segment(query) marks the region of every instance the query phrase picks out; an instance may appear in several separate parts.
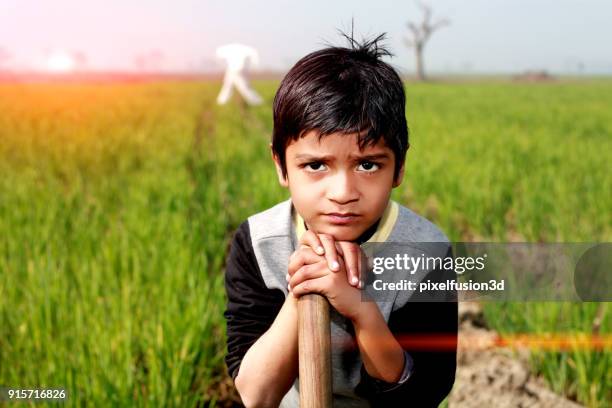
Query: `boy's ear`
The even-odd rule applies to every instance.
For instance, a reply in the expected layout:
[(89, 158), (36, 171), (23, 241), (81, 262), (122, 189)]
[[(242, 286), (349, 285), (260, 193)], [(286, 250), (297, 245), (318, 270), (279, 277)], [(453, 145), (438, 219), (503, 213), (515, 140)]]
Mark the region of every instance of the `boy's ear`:
[(404, 175), (405, 164), (402, 164), (397, 177), (394, 181), (392, 186), (393, 188), (397, 187), (402, 183)]
[(273, 161), (274, 161), (277, 174), (279, 182), (282, 187), (288, 187), (288, 180), (284, 177), (280, 163), (279, 159), (272, 149), (272, 145), (270, 142), (270, 150)]

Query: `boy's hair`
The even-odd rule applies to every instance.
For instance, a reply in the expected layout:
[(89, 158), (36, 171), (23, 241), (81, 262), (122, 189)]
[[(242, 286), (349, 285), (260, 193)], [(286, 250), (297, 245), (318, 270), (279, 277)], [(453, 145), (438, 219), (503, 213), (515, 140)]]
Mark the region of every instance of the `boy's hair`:
[(273, 152), (279, 159), (283, 175), (287, 177), (285, 151), (289, 144), (313, 129), (319, 132), (319, 138), (336, 132), (347, 133), (359, 132), (358, 144), (360, 149), (376, 144), (382, 137), (386, 145), (394, 152), (395, 160), (394, 180), (398, 175), (409, 147), (408, 130), (405, 113), (405, 96), (403, 84), (397, 72), (388, 64), (381, 60), (382, 55), (392, 56), (390, 52), (378, 43), (386, 38), (384, 33), (371, 40), (362, 40), (361, 44), (351, 36), (341, 33), (348, 39), (350, 48), (332, 46), (306, 55), (295, 64), (283, 79), (274, 99), (273, 110), (274, 124), (272, 146)]

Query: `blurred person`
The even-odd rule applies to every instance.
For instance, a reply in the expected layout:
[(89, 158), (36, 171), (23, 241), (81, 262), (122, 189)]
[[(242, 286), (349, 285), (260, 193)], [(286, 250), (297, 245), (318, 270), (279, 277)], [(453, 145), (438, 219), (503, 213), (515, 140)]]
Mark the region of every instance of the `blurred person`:
[(217, 58), (226, 60), (227, 65), (222, 88), (217, 98), (217, 104), (222, 105), (227, 103), (231, 97), (233, 87), (235, 87), (239, 93), (248, 104), (253, 105), (258, 105), (262, 103), (262, 98), (251, 88), (247, 79), (244, 74), (248, 61), (252, 67), (259, 65), (259, 59), (257, 51), (252, 47), (245, 45), (236, 43), (232, 43), (217, 48), (216, 53)]

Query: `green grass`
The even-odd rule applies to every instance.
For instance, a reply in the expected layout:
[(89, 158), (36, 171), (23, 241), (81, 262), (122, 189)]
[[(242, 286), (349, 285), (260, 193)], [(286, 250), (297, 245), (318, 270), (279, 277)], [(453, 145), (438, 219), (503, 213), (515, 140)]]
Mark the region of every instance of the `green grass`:
[[(277, 184), (268, 146), (272, 128), (271, 103), (277, 82), (261, 82), (257, 84), (267, 103), (254, 109), (214, 106), (218, 83), (170, 83), (94, 85), (0, 85), (0, 385), (27, 387), (68, 387), (71, 405), (194, 405), (223, 399), (225, 341), (223, 271), (225, 253), (231, 233), (245, 218), (286, 198), (288, 193)], [(500, 82), (476, 84), (407, 84), (407, 115), (412, 134), (405, 179), (393, 197), (439, 224), (453, 240), (609, 241), (612, 236), (611, 176), (608, 170), (612, 149), (612, 80), (534, 85), (520, 85)], [(592, 406), (604, 406), (610, 400), (612, 355), (610, 351), (575, 351), (563, 353), (533, 353), (533, 370), (544, 375), (555, 389)], [(591, 333), (596, 304), (487, 304), (486, 317), (492, 326), (503, 333)], [(605, 303), (602, 331), (610, 333), (608, 307)]]

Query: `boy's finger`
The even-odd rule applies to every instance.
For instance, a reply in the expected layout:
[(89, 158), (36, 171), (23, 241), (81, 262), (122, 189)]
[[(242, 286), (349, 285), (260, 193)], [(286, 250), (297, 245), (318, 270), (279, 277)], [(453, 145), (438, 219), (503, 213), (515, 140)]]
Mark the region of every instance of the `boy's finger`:
[(322, 255), (326, 252), (317, 234), (311, 230), (307, 230), (300, 239), (299, 244), (304, 245), (311, 247), (318, 255)]
[(365, 279), (363, 275), (362, 264), (362, 257), (363, 253), (360, 252), (358, 258), (358, 273), (359, 271), (358, 280), (358, 288), (361, 289), (363, 288), (363, 283), (362, 279)]
[(339, 243), (342, 248), (344, 262), (346, 267), (347, 279), (350, 285), (357, 287), (359, 283), (359, 276), (360, 272), (359, 267), (359, 259), (361, 254), (360, 247), (356, 244), (351, 242), (343, 241)]
[(295, 287), (304, 281), (312, 279), (316, 279), (324, 276), (330, 273), (328, 269), (327, 262), (324, 260), (315, 264), (305, 265), (298, 269), (289, 280), (290, 287)]
[(320, 261), (322, 256), (315, 254), (311, 247), (303, 246), (297, 250), (290, 256), (288, 266), (287, 280), (300, 268), (304, 265), (312, 264)]
[(310, 293), (319, 293), (325, 296), (326, 288), (327, 277), (325, 276), (314, 279), (307, 280), (303, 282), (292, 288), (292, 292), (295, 297)]
[(319, 234), (319, 239), (324, 248), (325, 252), (325, 257), (328, 263), (329, 269), (335, 272), (340, 271), (340, 266), (336, 249), (335, 240), (331, 235), (327, 234)]

